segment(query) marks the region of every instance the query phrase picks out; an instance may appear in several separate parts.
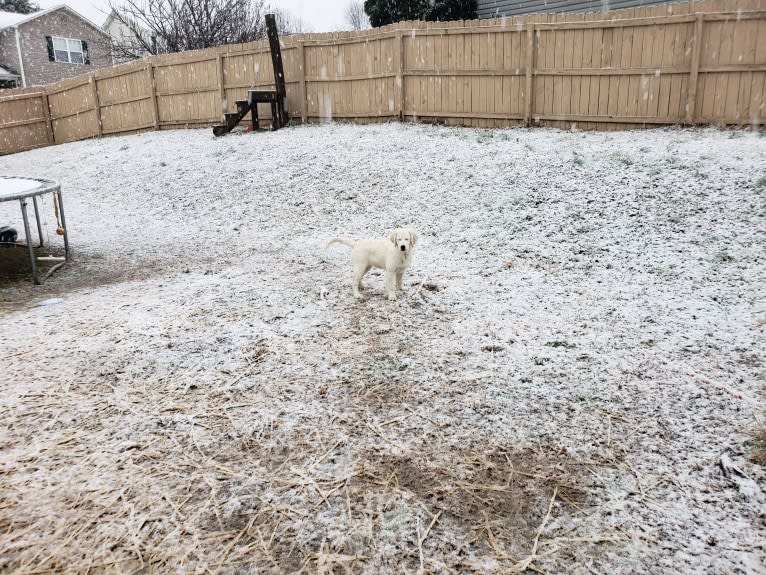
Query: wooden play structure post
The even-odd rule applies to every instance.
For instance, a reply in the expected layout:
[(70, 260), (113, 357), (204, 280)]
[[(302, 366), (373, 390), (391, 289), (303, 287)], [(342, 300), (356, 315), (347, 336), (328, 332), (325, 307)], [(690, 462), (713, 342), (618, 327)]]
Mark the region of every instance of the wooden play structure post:
[(277, 28), (276, 19), (274, 14), (267, 14), (265, 17), (274, 75), (277, 95), (278, 96), (277, 111), (280, 117), (278, 122), (283, 126), (289, 122), (287, 111), (287, 98), (285, 81), (280, 44)]
[[(223, 125), (214, 126), (213, 132), (216, 137), (229, 132), (250, 112), (252, 120), (252, 130), (259, 130), (258, 103), (267, 103), (271, 105), (272, 121), (272, 130), (276, 130), (286, 125), (289, 121), (289, 114), (287, 110), (287, 97), (285, 79), (280, 44), (275, 15), (267, 14), (265, 18), (270, 49), (274, 76), (275, 90), (248, 90), (247, 100), (235, 101), (237, 112), (228, 112), (224, 114), (225, 121)], [(222, 102), (225, 92), (222, 57), (219, 53), (218, 58), (219, 88), (222, 94)]]

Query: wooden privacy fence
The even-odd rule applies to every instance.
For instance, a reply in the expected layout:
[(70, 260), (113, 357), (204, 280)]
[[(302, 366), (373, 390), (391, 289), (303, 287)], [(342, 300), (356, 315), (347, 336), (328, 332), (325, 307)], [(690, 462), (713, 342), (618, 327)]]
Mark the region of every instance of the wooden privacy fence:
[[(485, 127), (504, 126), (518, 123), (604, 129), (667, 124), (702, 124), (761, 125), (766, 114), (766, 0), (708, 0), (697, 3), (624, 10), (606, 14), (544, 15), (466, 22), (431, 23), (407, 22), (363, 32), (290, 36), (281, 40), (290, 115), (305, 121), (341, 118), (364, 122), (386, 119), (413, 119)], [(10, 91), (0, 99), (0, 154), (109, 134), (220, 123), (223, 113), (235, 110), (235, 100), (245, 99), (248, 89), (272, 86), (273, 75), (266, 41), (171, 55), (157, 56), (37, 88)]]

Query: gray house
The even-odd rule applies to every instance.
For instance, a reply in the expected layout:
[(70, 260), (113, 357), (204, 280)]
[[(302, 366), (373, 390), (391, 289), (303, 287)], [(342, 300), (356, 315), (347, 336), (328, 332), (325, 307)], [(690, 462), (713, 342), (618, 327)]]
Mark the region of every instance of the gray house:
[(478, 0), (478, 17), (483, 18), (491, 18), (507, 16), (514, 16), (535, 13), (558, 13), (595, 12), (664, 4), (670, 3), (670, 0), (530, 0)]
[(144, 46), (154, 44), (155, 48), (154, 52), (157, 53), (156, 45), (157, 39), (148, 30), (142, 29), (142, 39), (138, 38), (131, 28), (124, 24), (116, 13), (113, 9), (101, 28), (110, 35), (112, 43), (112, 57), (115, 65), (137, 59), (143, 58), (152, 55)]
[(17, 76), (16, 85), (25, 87), (48, 84), (66, 78), (82, 74), (97, 68), (111, 66), (112, 62), (110, 37), (105, 31), (67, 6), (62, 5), (29, 14), (19, 14), (0, 11), (0, 66), (10, 75)]

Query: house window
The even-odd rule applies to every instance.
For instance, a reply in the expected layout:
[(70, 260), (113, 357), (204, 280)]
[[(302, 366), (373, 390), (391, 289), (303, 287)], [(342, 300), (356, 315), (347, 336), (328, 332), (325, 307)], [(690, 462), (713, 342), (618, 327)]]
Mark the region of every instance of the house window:
[(47, 37), (48, 45), (49, 59), (52, 61), (77, 64), (89, 64), (87, 49), (87, 43), (78, 39), (73, 39), (61, 37)]

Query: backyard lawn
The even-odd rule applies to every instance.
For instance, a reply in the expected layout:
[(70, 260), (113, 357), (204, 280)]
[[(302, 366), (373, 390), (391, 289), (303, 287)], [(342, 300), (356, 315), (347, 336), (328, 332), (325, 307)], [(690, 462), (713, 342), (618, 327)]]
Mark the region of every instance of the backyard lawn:
[[(328, 124), (214, 138), (210, 130), (169, 131), (84, 141), (0, 157), (0, 173), (60, 180), (74, 261), (39, 286), (16, 274), (0, 276), (0, 573), (348, 573), (751, 574), (766, 573), (766, 436), (766, 137), (748, 131), (673, 129), (604, 133), (539, 129), (479, 130), (396, 124), (364, 126)], [(402, 296), (389, 303), (380, 271), (368, 274), (364, 302), (352, 298), (350, 249), (323, 246), (329, 237), (385, 237), (393, 227), (413, 227), (420, 233)], [(0, 224), (23, 230), (17, 204), (0, 204)], [(55, 218), (47, 203), (44, 236), (60, 251)], [(0, 247), (0, 262), (10, 260), (19, 248)]]

